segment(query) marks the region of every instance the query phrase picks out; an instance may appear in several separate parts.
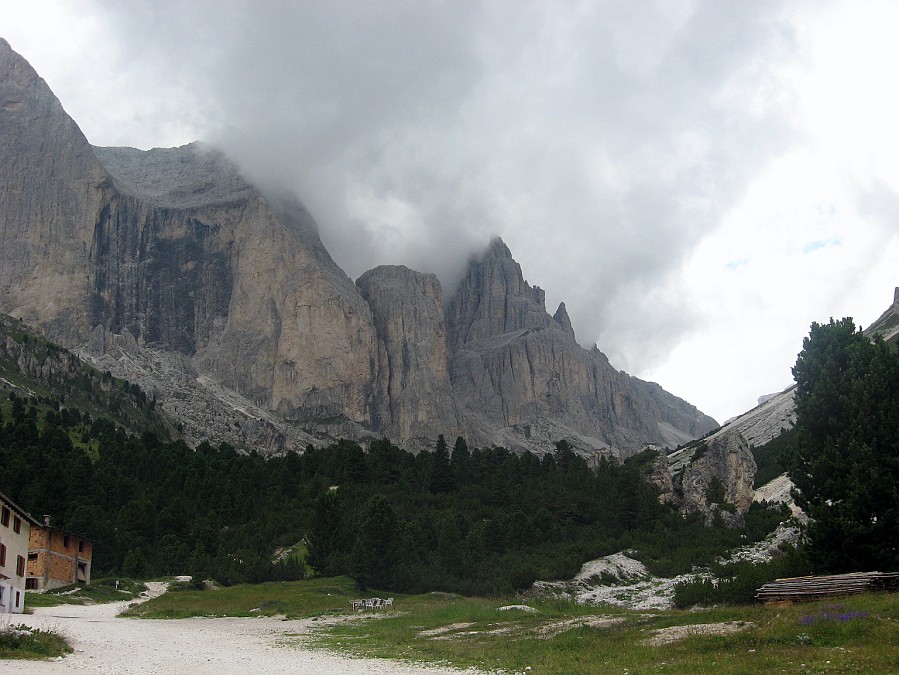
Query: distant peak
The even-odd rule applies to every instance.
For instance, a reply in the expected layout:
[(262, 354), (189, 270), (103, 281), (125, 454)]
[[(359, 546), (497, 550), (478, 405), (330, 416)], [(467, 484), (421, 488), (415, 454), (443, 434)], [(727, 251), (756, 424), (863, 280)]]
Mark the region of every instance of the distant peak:
[(487, 251), (486, 257), (509, 258), (513, 258), (510, 250), (500, 236), (495, 236), (491, 241)]

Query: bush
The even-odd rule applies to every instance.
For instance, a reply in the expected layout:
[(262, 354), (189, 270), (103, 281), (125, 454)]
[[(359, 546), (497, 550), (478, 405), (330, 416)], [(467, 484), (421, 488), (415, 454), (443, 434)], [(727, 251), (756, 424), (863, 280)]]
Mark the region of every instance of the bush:
[(0, 629), (0, 658), (7, 659), (39, 659), (60, 656), (73, 652), (72, 648), (63, 637), (51, 631), (47, 631), (31, 628), (23, 624), (17, 625), (8, 625)]
[(755, 594), (759, 587), (778, 578), (806, 575), (811, 570), (804, 553), (792, 549), (781, 557), (764, 563), (753, 563), (749, 561), (742, 561), (719, 566), (713, 579), (701, 579), (675, 584), (673, 601), (677, 608), (683, 609), (698, 605), (728, 604), (733, 605), (752, 604), (755, 600)]

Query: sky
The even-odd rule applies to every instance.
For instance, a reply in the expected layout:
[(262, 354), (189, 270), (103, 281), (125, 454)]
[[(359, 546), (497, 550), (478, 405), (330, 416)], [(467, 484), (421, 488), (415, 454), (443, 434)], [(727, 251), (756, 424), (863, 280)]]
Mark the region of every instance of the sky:
[(351, 279), (379, 264), (401, 264), (438, 275), (448, 296), (468, 263), (497, 234), (507, 243), (530, 283), (544, 288), (550, 314), (564, 300), (581, 345), (597, 344), (617, 368), (659, 384), (721, 421), (754, 407), (758, 398), (791, 385), (791, 369), (811, 323), (849, 316), (865, 327), (889, 307), (899, 280), (899, 101), (894, 72), (899, 59), (899, 3), (889, 1), (641, 0), (600, 1), (254, 0), (4, 0), (0, 5), (0, 34), (42, 75), (91, 143), (150, 149), (204, 140), (224, 148), (254, 181), (295, 192), (318, 220), (322, 241)]

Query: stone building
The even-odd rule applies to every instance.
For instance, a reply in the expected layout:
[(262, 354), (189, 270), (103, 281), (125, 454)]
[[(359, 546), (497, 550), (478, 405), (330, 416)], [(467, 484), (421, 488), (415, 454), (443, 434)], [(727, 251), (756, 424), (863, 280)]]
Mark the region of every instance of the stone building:
[(28, 548), (28, 554), (26, 588), (30, 590), (43, 591), (71, 584), (89, 584), (91, 566), (93, 542), (84, 538), (51, 526), (49, 516), (45, 516), (43, 524), (34, 523), (31, 528), (30, 541)]

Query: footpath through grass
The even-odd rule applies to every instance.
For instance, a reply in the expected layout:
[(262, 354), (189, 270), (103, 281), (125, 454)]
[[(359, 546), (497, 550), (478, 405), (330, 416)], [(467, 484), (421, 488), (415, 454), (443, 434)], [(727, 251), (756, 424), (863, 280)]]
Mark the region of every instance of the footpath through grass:
[[(395, 596), (393, 611), (355, 613), (356, 621), (322, 622), (314, 629), (314, 646), (362, 657), (377, 657), (469, 667), (492, 671), (543, 673), (647, 672), (694, 673), (824, 672), (899, 673), (899, 594), (874, 594), (773, 609), (760, 606), (724, 607), (695, 611), (631, 611), (607, 607), (584, 606), (565, 601), (470, 598), (440, 593), (406, 596), (369, 591), (366, 595)], [(239, 586), (215, 590), (171, 592), (130, 610), (132, 616), (155, 617), (286, 615), (291, 618), (352, 615), (348, 601), (360, 595), (349, 578), (336, 578)], [(297, 637), (298, 644), (309, 647), (309, 634)], [(525, 604), (533, 610), (500, 607)], [(290, 636), (281, 644), (290, 645)]]

